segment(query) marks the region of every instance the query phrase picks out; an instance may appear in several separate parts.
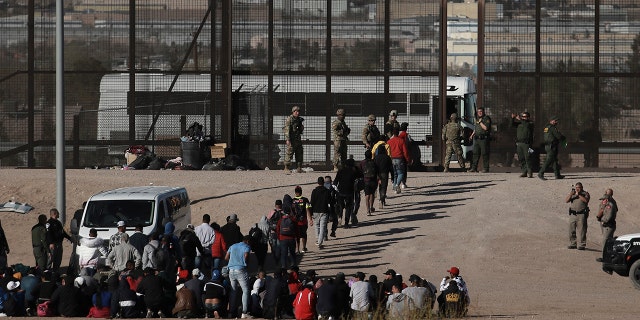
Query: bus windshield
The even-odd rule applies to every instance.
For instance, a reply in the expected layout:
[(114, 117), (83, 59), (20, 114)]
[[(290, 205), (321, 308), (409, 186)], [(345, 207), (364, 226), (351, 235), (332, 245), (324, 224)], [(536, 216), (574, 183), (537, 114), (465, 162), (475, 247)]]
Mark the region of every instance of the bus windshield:
[(150, 226), (154, 220), (154, 200), (105, 200), (103, 201), (92, 201), (88, 204), (83, 222), (83, 226), (91, 228), (111, 228), (116, 227), (118, 221), (124, 221), (127, 226)]

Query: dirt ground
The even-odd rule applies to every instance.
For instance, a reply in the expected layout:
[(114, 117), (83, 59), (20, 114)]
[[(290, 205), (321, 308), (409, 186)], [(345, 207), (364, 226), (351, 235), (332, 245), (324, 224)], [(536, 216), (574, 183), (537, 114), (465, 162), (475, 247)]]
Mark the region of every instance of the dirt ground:
[[(360, 211), (358, 228), (338, 229), (338, 238), (330, 240), (321, 252), (312, 244), (300, 263), (301, 270), (315, 269), (320, 275), (333, 275), (340, 270), (350, 275), (360, 271), (383, 278), (384, 271), (391, 267), (406, 278), (414, 272), (437, 285), (451, 266), (458, 266), (468, 285), (472, 301), (469, 316), (480, 319), (636, 319), (640, 313), (639, 294), (627, 278), (604, 273), (595, 259), (600, 255), (601, 233), (593, 211), (589, 220), (588, 247), (586, 251), (568, 250), (568, 205), (563, 201), (574, 183), (582, 182), (592, 198), (590, 207), (595, 211), (600, 197), (606, 188), (612, 188), (619, 207), (617, 235), (640, 231), (640, 217), (632, 208), (640, 206), (638, 173), (612, 172), (567, 172), (565, 180), (547, 180), (519, 178), (517, 172), (503, 171), (494, 173), (465, 173), (409, 172), (408, 188), (399, 195), (391, 194), (386, 208), (368, 217)], [(317, 178), (331, 173), (319, 171), (299, 174), (286, 174), (281, 171), (134, 171), (85, 169), (66, 171), (67, 223), (75, 210), (94, 193), (118, 187), (155, 184), (187, 187), (192, 203), (192, 222), (197, 225), (205, 212), (222, 225), (228, 214), (238, 213), (241, 230), (245, 232), (272, 208), (274, 201), (287, 193), (292, 194), (296, 185), (302, 185), (304, 195), (309, 196)], [(0, 203), (13, 199), (33, 205), (35, 209), (27, 214), (0, 213), (0, 218), (11, 248), (9, 263), (34, 264), (31, 248), (30, 231), (40, 213), (48, 214), (48, 210), (55, 206), (55, 170), (0, 169)], [(72, 245), (65, 242), (65, 263)], [(316, 236), (310, 231), (310, 244)]]

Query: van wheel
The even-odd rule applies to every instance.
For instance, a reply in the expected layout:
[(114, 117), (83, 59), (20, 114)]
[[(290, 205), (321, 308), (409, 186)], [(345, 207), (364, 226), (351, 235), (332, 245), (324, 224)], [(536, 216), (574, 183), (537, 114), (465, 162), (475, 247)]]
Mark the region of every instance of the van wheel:
[(629, 278), (632, 283), (636, 289), (640, 290), (640, 259), (634, 262), (631, 266), (629, 270)]

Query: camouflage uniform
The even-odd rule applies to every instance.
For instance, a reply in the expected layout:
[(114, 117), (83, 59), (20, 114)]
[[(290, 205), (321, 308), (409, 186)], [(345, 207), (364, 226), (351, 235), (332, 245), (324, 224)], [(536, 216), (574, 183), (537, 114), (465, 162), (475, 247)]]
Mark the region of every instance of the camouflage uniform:
[[(390, 114), (389, 115), (389, 120), (385, 123), (384, 128), (384, 132), (387, 139), (387, 140), (391, 138), (393, 134), (394, 129), (398, 129), (399, 132), (400, 130), (400, 124), (397, 120), (397, 110), (391, 110)], [(394, 117), (393, 119), (390, 117)]]
[(362, 131), (362, 141), (366, 148), (366, 149), (370, 149), (381, 139), (381, 135), (379, 130), (375, 124), (376, 116), (371, 113), (368, 117), (368, 121), (374, 121), (365, 125)]
[[(336, 113), (338, 115), (338, 119), (334, 120), (332, 123), (332, 137), (334, 144), (334, 153), (333, 162), (334, 170), (336, 171), (343, 166), (347, 158), (347, 146), (348, 136), (350, 133), (350, 129), (344, 121), (344, 117), (345, 113), (343, 109), (338, 109)], [(339, 117), (342, 116), (342, 119)]]
[[(290, 142), (287, 146), (284, 162), (285, 170), (289, 170), (292, 158), (295, 154), (298, 172), (301, 172), (303, 157), (303, 148), (301, 138), (304, 128), (303, 123), (304, 119), (302, 117), (292, 114), (286, 119), (284, 127), (284, 134), (285, 140)], [(301, 109), (297, 106), (292, 107), (292, 113)]]
[(463, 152), (461, 146), (461, 142), (463, 134), (463, 128), (457, 120), (457, 114), (453, 113), (450, 117), (450, 121), (443, 127), (442, 132), (442, 140), (446, 142), (445, 160), (444, 169), (445, 173), (449, 171), (449, 167), (451, 156), (455, 151), (459, 163), (461, 168), (465, 171), (466, 167), (465, 160), (463, 156)]

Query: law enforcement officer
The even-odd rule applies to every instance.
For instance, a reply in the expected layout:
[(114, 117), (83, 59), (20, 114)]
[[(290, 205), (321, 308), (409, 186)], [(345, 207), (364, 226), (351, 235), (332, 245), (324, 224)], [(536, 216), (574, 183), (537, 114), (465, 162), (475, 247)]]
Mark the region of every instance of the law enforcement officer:
[(400, 129), (400, 124), (397, 120), (397, 116), (398, 114), (397, 110), (391, 110), (388, 121), (385, 123), (384, 128), (385, 135), (387, 140), (391, 138), (393, 135), (394, 128), (398, 130), (399, 133)]
[(491, 122), (491, 118), (485, 114), (485, 109), (481, 107), (476, 110), (475, 127), (471, 137), (474, 141), (473, 154), (473, 159), (470, 172), (478, 172), (478, 163), (480, 159), (482, 155), (483, 168), (484, 166), (483, 173), (489, 172), (490, 134)]
[(302, 172), (303, 153), (303, 149), (301, 137), (304, 129), (303, 123), (304, 119), (299, 116), (300, 112), (300, 107), (295, 105), (292, 109), (292, 113), (285, 122), (284, 129), (284, 135), (287, 147), (284, 162), (284, 170), (289, 172), (292, 158), (295, 154), (295, 158), (297, 165), (297, 172)]
[(333, 170), (336, 171), (343, 166), (347, 158), (347, 146), (348, 136), (350, 133), (350, 129), (347, 125), (345, 121), (345, 113), (344, 109), (339, 109), (336, 111), (337, 119), (332, 122), (332, 136), (334, 144)]
[(512, 114), (512, 125), (517, 127), (516, 132), (516, 148), (521, 167), (521, 173), (520, 177), (527, 177), (532, 178), (532, 170), (529, 150), (533, 142), (534, 128), (534, 123), (531, 121), (529, 112), (524, 112), (520, 115)]
[(463, 138), (463, 129), (461, 125), (458, 121), (457, 113), (452, 113), (450, 117), (450, 121), (443, 127), (442, 134), (442, 139), (446, 144), (444, 172), (449, 172), (449, 167), (451, 156), (455, 152), (458, 159), (458, 162), (463, 170), (466, 170), (465, 160), (463, 156), (463, 152), (461, 146), (461, 142)]
[[(590, 199), (590, 194), (583, 189), (582, 183), (577, 182), (565, 199), (565, 203), (570, 203), (569, 214), (569, 236), (570, 244), (567, 249), (572, 249), (585, 250), (586, 246), (587, 223), (589, 212), (588, 203)], [(577, 243), (576, 234), (577, 226), (580, 226), (580, 243), (578, 247)]]
[(376, 120), (376, 116), (371, 113), (368, 117), (368, 122), (364, 127), (362, 131), (362, 141), (366, 149), (371, 150), (372, 147), (380, 140), (381, 136), (380, 132), (378, 128), (375, 124)]
[(565, 177), (560, 174), (560, 168), (558, 162), (558, 149), (560, 142), (566, 140), (565, 136), (561, 134), (557, 127), (559, 119), (556, 115), (550, 118), (549, 124), (546, 125), (544, 129), (544, 138), (545, 148), (547, 155), (544, 163), (540, 169), (538, 176), (541, 180), (548, 180), (544, 177), (544, 173), (549, 166), (552, 166), (554, 171), (555, 177), (557, 179), (562, 179)]
[[(618, 209), (616, 200), (613, 197), (613, 190), (609, 188), (606, 190), (604, 195), (600, 198), (601, 202), (599, 207), (599, 211), (597, 215), (597, 219), (601, 224), (602, 231), (603, 237), (602, 243), (603, 251), (608, 240), (613, 239), (613, 235), (616, 229), (616, 220)], [(602, 258), (597, 258), (597, 262), (602, 262)]]

